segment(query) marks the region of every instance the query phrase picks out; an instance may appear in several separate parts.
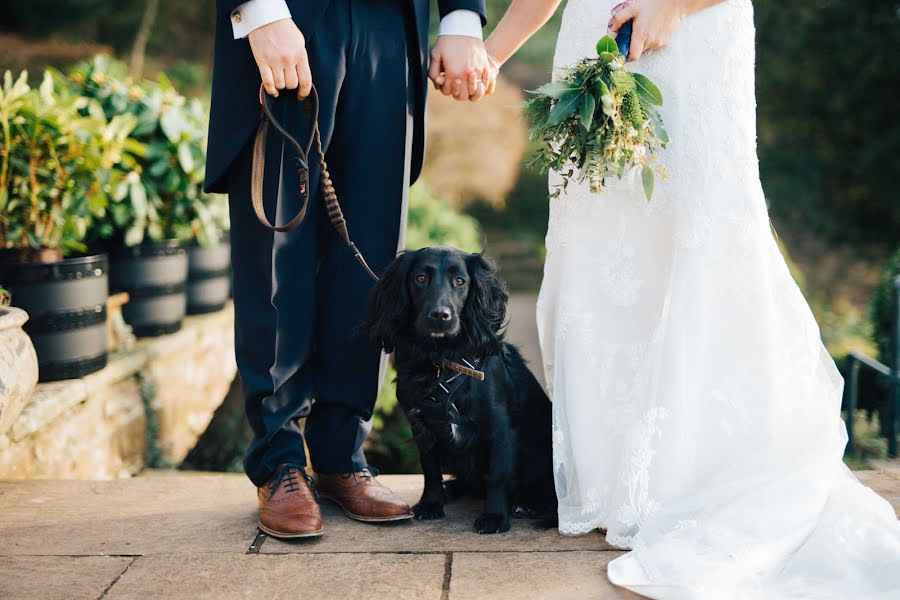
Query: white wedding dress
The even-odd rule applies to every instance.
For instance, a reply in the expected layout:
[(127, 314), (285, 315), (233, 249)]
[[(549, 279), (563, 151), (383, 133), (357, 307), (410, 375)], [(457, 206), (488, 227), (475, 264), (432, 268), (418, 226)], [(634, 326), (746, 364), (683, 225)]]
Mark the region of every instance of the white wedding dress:
[[(900, 598), (900, 526), (890, 505), (858, 482), (841, 461), (847, 435), (840, 414), (842, 380), (821, 342), (816, 322), (789, 271), (772, 234), (759, 178), (756, 152), (753, 8), (750, 0), (730, 0), (684, 19), (669, 46), (631, 65), (657, 83), (665, 98), (662, 114), (672, 141), (662, 155), (671, 177), (658, 185), (650, 203), (645, 200), (639, 179), (611, 180), (600, 194), (591, 194), (586, 184), (574, 185), (552, 202), (544, 280), (538, 305), (538, 320), (548, 388), (554, 401), (554, 460), (561, 532), (575, 534), (606, 528), (609, 543), (633, 551), (609, 563), (611, 581), (653, 598), (765, 599), (794, 598)], [(617, 0), (568, 0), (555, 57), (556, 70), (591, 55)]]

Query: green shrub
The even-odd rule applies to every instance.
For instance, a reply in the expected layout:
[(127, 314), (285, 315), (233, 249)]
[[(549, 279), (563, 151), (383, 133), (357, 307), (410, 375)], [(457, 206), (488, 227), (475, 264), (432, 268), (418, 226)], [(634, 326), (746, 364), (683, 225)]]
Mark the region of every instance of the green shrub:
[(134, 117), (119, 115), (107, 117), (97, 103), (71, 93), (64, 82), (47, 72), (38, 90), (29, 86), (26, 71), (15, 80), (7, 70), (0, 93), (0, 222), (0, 248), (38, 249), (59, 248), (65, 251), (83, 251), (85, 237), (92, 219), (102, 213), (109, 191), (126, 179), (121, 171), (114, 169), (123, 159), (123, 150), (128, 136), (137, 123)]
[(885, 266), (882, 277), (873, 297), (870, 310), (874, 331), (875, 342), (878, 349), (879, 359), (886, 364), (890, 363), (892, 356), (892, 351), (891, 347), (896, 307), (894, 281), (900, 274), (900, 248), (894, 253)]
[(461, 213), (438, 199), (425, 184), (420, 183), (409, 190), (409, 206), (406, 245), (407, 249), (417, 249), (428, 246), (452, 246), (468, 252), (479, 252), (483, 245), (479, 225), (475, 219)]
[(70, 71), (69, 78), (77, 93), (98, 103), (106, 115), (129, 114), (138, 122), (127, 144), (121, 167), (129, 174), (111, 190), (108, 204), (95, 233), (100, 239), (119, 238), (128, 246), (136, 245), (148, 240), (178, 239), (183, 240), (199, 239), (203, 243), (210, 243), (218, 237), (218, 230), (223, 226), (209, 207), (214, 201), (202, 193), (205, 159), (207, 108), (197, 99), (190, 99), (178, 93), (166, 77), (161, 75), (156, 81), (131, 81), (124, 63), (99, 55), (92, 60), (78, 64)]

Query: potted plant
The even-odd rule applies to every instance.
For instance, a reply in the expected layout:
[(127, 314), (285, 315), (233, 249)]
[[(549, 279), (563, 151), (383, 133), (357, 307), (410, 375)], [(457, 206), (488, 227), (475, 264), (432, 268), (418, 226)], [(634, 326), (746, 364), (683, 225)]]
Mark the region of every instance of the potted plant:
[(187, 293), (188, 299), (187, 314), (199, 314), (220, 311), (225, 305), (231, 293), (230, 266), (230, 246), (227, 197), (220, 195), (207, 195), (203, 203), (198, 206), (197, 218), (203, 225), (197, 227), (198, 234), (194, 241), (188, 248), (189, 267)]
[(130, 114), (136, 118), (137, 124), (126, 146), (121, 167), (129, 173), (111, 192), (109, 204), (94, 230), (95, 241), (109, 249), (112, 259), (111, 283), (114, 290), (127, 291), (132, 299), (123, 308), (123, 315), (138, 336), (157, 335), (178, 331), (187, 308), (186, 286), (188, 271), (187, 244), (201, 236), (215, 238), (214, 224), (203, 216), (208, 200), (202, 193), (203, 170), (205, 161), (205, 109), (197, 99), (188, 99), (178, 93), (165, 77), (152, 81), (134, 82), (127, 77), (125, 64), (101, 56), (76, 66), (69, 75), (78, 93), (99, 103), (107, 115)]
[(106, 194), (121, 174), (112, 169), (122, 159), (124, 143), (135, 123), (132, 117), (122, 116), (107, 120), (99, 107), (72, 94), (47, 72), (39, 89), (30, 88), (24, 71), (16, 80), (7, 70), (0, 93), (0, 278), (15, 296), (17, 305), (30, 315), (25, 328), (37, 351), (42, 381), (79, 377), (103, 367), (107, 359), (105, 320), (107, 289), (107, 258), (104, 254), (84, 255), (84, 239), (93, 216), (106, 203)]

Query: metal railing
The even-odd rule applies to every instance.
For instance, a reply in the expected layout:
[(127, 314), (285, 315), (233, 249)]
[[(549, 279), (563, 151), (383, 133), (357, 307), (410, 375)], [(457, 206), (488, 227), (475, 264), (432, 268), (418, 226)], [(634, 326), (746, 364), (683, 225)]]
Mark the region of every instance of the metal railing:
[(895, 459), (898, 455), (898, 429), (900, 429), (900, 276), (894, 280), (893, 325), (891, 347), (891, 366), (886, 365), (870, 357), (852, 350), (848, 357), (849, 365), (848, 396), (846, 425), (848, 434), (848, 448), (854, 448), (855, 444), (854, 428), (859, 396), (859, 376), (862, 368), (870, 369), (879, 377), (885, 378), (888, 382), (887, 423), (887, 455)]

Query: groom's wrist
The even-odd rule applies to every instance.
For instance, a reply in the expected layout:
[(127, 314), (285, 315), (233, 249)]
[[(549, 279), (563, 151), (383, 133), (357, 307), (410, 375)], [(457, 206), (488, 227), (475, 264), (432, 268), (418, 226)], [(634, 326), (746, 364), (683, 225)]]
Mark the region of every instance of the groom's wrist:
[(270, 23), (292, 16), (285, 0), (248, 0), (234, 9), (230, 14), (234, 40), (248, 37), (251, 32)]
[(453, 35), (472, 37), (482, 40), (483, 38), (481, 18), (475, 11), (464, 9), (458, 9), (447, 14), (441, 19), (438, 36)]

